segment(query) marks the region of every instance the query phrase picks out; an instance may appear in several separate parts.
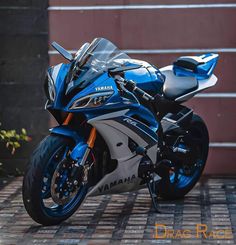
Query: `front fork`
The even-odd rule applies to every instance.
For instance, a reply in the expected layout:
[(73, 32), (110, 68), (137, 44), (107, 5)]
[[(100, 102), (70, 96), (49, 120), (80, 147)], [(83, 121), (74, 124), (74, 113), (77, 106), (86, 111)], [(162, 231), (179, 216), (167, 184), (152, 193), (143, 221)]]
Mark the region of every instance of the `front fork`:
[[(96, 138), (97, 132), (96, 134), (96, 129), (93, 127), (90, 132), (87, 142), (87, 144), (84, 142), (80, 142), (75, 146), (70, 155), (71, 159), (76, 162), (75, 166), (84, 166), (84, 165), (91, 150), (93, 149)], [(64, 126), (67, 126), (71, 121), (73, 117), (73, 114), (71, 113), (70, 112), (63, 123)]]
[[(74, 178), (77, 179), (76, 177), (80, 175), (82, 169), (84, 172), (84, 182), (87, 182), (88, 178), (88, 172), (91, 166), (86, 166), (87, 159), (90, 153), (94, 146), (97, 134), (96, 130), (97, 129), (93, 127), (90, 132), (87, 142), (88, 143), (83, 142), (79, 142), (74, 148), (70, 154), (70, 158), (74, 164), (75, 167), (73, 173)], [(73, 118), (73, 114), (71, 113), (69, 113), (67, 117), (63, 123), (64, 126), (68, 125), (72, 119)]]
[(78, 164), (82, 166), (84, 166), (84, 165), (89, 154), (92, 149), (93, 149), (96, 138), (96, 129), (93, 127), (90, 132), (89, 139), (88, 137), (87, 144), (87, 149), (86, 147), (84, 155), (80, 163), (77, 162), (76, 164), (78, 165)]

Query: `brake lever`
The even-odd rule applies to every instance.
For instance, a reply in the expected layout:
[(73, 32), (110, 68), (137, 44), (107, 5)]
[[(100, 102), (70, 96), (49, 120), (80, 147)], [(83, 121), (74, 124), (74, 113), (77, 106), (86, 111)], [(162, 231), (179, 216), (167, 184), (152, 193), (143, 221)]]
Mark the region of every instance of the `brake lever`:
[(132, 96), (139, 105), (140, 103), (138, 99), (135, 95), (135, 94), (130, 91), (129, 90), (125, 88), (125, 78), (124, 80), (121, 76), (117, 75), (115, 75), (119, 77), (118, 78), (114, 77), (117, 84), (119, 85), (121, 92), (124, 92)]
[(115, 75), (114, 78), (116, 82), (125, 84), (125, 79), (119, 75)]

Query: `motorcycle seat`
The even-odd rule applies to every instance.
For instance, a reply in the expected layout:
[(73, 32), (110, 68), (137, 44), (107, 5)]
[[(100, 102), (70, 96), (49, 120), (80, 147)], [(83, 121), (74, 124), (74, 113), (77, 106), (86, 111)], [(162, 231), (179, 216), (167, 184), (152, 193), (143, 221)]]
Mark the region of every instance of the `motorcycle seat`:
[(197, 89), (198, 87), (198, 82), (196, 78), (192, 77), (179, 77), (174, 75), (172, 70), (168, 70), (170, 71), (166, 71), (165, 74), (166, 78), (163, 87), (163, 93), (166, 99), (167, 98), (169, 100), (174, 100), (179, 97), (183, 95), (193, 91)]

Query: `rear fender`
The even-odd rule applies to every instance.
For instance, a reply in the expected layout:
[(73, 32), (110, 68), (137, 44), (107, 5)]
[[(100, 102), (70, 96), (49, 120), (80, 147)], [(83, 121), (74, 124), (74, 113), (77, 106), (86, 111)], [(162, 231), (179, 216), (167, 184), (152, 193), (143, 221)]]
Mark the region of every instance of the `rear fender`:
[(70, 154), (70, 156), (74, 161), (81, 162), (82, 159), (88, 147), (88, 146), (84, 138), (76, 131), (72, 129), (67, 126), (58, 126), (51, 129), (50, 130), (51, 134), (59, 135), (70, 138), (75, 142), (74, 148), (72, 150)]

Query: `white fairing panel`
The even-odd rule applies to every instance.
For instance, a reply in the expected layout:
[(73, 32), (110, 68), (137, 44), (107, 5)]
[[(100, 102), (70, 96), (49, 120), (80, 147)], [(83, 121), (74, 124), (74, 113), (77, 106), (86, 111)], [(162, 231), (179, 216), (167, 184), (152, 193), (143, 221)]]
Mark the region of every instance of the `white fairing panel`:
[[(193, 91), (183, 95), (175, 99), (175, 101), (180, 102), (185, 101), (191, 98), (196, 94), (202, 91), (215, 85), (217, 81), (217, 78), (213, 73), (209, 79), (202, 80), (198, 80), (198, 87), (197, 89)], [(161, 73), (165, 75), (167, 81), (168, 80), (172, 80), (177, 83), (182, 83), (185, 81), (196, 80), (196, 78), (194, 77), (180, 77), (175, 75), (173, 71), (173, 66), (171, 65), (169, 66), (167, 66), (160, 69)]]
[[(118, 112), (106, 114), (102, 116), (97, 117), (88, 121), (100, 133), (107, 144), (112, 159), (116, 159), (118, 162), (117, 168), (112, 172), (104, 176), (90, 191), (87, 195), (99, 195), (103, 194), (124, 192), (138, 189), (143, 188), (143, 185), (140, 185), (141, 180), (138, 176), (138, 169), (142, 156), (135, 153), (130, 150), (128, 143), (128, 139), (131, 138), (141, 147), (146, 147), (148, 144), (143, 138), (128, 127), (119, 122), (114, 119), (125, 114), (128, 110), (124, 110)], [(156, 154), (157, 144), (148, 149), (148, 154), (152, 160), (156, 160)]]
[[(117, 168), (112, 172), (106, 175), (98, 182), (96, 186), (91, 189), (88, 195), (99, 195), (103, 194), (124, 192), (133, 190), (141, 188), (140, 184), (141, 180), (138, 176), (138, 169), (140, 161), (142, 157), (131, 152), (128, 146), (128, 136), (114, 127), (121, 126), (116, 124), (117, 122), (110, 120), (106, 120), (91, 124), (98, 130), (98, 131), (103, 137), (107, 144), (109, 148), (110, 154), (112, 159), (116, 159), (118, 162)], [(140, 145), (145, 146), (147, 143), (140, 138), (139, 141)], [(131, 133), (127, 129), (119, 127), (126, 132)], [(123, 144), (117, 144), (121, 142)]]
[[(119, 161), (124, 161), (134, 156), (135, 154), (131, 152), (128, 146), (128, 135), (132, 138), (136, 138), (136, 142), (141, 146), (143, 147), (147, 146), (147, 143), (140, 137), (131, 130), (113, 120), (107, 120), (105, 121), (100, 121), (94, 124), (93, 125), (103, 137), (107, 144), (109, 148), (111, 157), (112, 159), (116, 159)], [(117, 146), (118, 143), (122, 143), (121, 145)]]
[(100, 181), (89, 191), (88, 196), (94, 196), (98, 195), (114, 193), (118, 193), (136, 190), (141, 188), (144, 186), (140, 185), (141, 180), (137, 175), (138, 171), (139, 163), (141, 159), (141, 156), (137, 156), (135, 157), (130, 159), (126, 161), (119, 161), (118, 164), (117, 168), (112, 172), (104, 176), (101, 181)]
[(217, 80), (217, 78), (213, 73), (209, 79), (202, 80), (198, 80), (198, 89), (187, 94), (181, 96), (175, 99), (175, 101), (180, 101), (178, 102), (185, 101), (191, 98), (196, 94), (208, 88), (212, 87), (216, 84)]
[(62, 65), (62, 63), (59, 64), (55, 66), (54, 67), (52, 73), (52, 75), (51, 75), (54, 82), (56, 82), (57, 77), (59, 72)]

